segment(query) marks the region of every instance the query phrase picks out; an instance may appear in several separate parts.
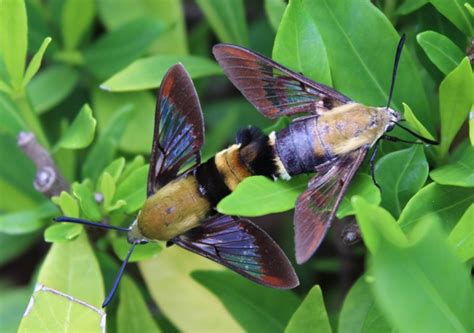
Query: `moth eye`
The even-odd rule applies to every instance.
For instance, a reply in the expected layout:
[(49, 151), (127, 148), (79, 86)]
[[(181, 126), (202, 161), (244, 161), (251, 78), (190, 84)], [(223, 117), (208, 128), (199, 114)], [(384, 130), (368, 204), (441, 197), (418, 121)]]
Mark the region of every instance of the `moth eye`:
[(323, 103), (323, 106), (328, 109), (331, 109), (333, 106), (333, 104), (330, 98), (325, 97), (325, 98), (322, 99)]

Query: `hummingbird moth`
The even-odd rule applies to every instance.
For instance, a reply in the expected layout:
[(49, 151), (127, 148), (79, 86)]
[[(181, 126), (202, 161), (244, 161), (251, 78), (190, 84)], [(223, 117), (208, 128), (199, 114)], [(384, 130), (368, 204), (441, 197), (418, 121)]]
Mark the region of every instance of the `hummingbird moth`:
[(426, 143), (437, 144), (437, 142), (422, 137), (399, 123), (401, 119), (400, 114), (389, 107), (393, 91), (398, 64), (405, 39), (403, 35), (397, 47), (389, 96), (386, 107), (371, 107), (356, 102), (327, 86), (313, 81), (291, 70), (260, 54), (239, 46), (227, 44), (214, 45), (213, 54), (229, 79), (263, 116), (273, 119), (284, 116), (298, 115), (287, 128), (270, 134), (268, 144), (271, 148), (276, 171), (272, 176), (287, 179), (299, 174), (317, 172), (308, 184), (308, 189), (299, 196), (296, 203), (294, 217), (296, 259), (299, 264), (306, 262), (318, 248), (333, 220), (339, 205), (353, 177), (363, 162), (371, 147), (375, 149), (370, 160), (372, 175), (375, 182), (373, 170), (374, 160), (381, 139), (409, 142), (386, 134), (397, 126), (409, 132)]

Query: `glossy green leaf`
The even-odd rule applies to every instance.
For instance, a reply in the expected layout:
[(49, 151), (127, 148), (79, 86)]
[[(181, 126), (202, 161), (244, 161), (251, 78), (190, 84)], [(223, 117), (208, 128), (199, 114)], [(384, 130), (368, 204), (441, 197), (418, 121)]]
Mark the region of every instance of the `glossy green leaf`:
[(407, 121), (415, 130), (418, 133), (422, 136), (429, 139), (434, 140), (436, 139), (431, 135), (431, 134), (416, 117), (411, 109), (407, 104), (403, 103), (402, 102), (404, 109), (403, 116)]
[(79, 73), (72, 68), (64, 65), (52, 65), (45, 70), (40, 72), (30, 82), (27, 88), (28, 94), (34, 109), (38, 113), (42, 113), (51, 109), (65, 99), (73, 90), (76, 86), (79, 80)]
[(276, 332), (284, 330), (292, 314), (297, 308), (299, 301), (297, 297), (290, 291), (283, 291), (275, 290), (261, 286), (241, 277), (234, 272), (226, 271), (197, 271), (190, 274), (194, 279), (204, 286), (220, 299), (229, 312), (242, 327), (246, 332)]
[(86, 67), (90, 71), (99, 79), (103, 80), (121, 70), (139, 57), (144, 54), (147, 49), (165, 28), (164, 25), (154, 19), (144, 17), (124, 24), (117, 29), (105, 35), (86, 48), (83, 52)]
[(126, 105), (121, 108), (117, 109), (113, 116), (110, 120), (106, 128), (100, 133), (99, 137), (88, 154), (82, 167), (82, 172), (83, 176), (93, 179), (97, 179), (102, 170), (112, 161), (119, 142), (123, 134), (125, 128), (130, 118), (132, 109)]
[[(161, 243), (155, 242), (150, 242), (136, 247), (131, 256), (129, 262), (136, 262), (145, 260), (150, 259), (155, 257), (162, 251), (163, 247)], [(120, 260), (124, 260), (127, 255), (131, 245), (130, 244), (125, 237), (117, 237), (112, 240), (112, 246), (115, 253)]]
[(296, 176), (291, 181), (278, 180), (274, 181), (264, 176), (255, 176), (244, 179), (231, 194), (222, 199), (217, 206), (217, 210), (221, 213), (228, 215), (251, 216), (260, 216), (268, 214), (286, 211), (293, 208), (298, 197), (307, 187), (309, 179), (307, 175)]
[(44, 240), (51, 243), (54, 242), (64, 242), (69, 241), (77, 237), (82, 232), (83, 228), (81, 225), (68, 223), (61, 223), (59, 224), (55, 224), (49, 227), (45, 231), (44, 236)]
[(355, 210), (357, 220), (363, 237), (364, 243), (371, 253), (375, 253), (380, 250), (383, 242), (379, 235), (383, 233), (385, 238), (396, 244), (403, 245), (407, 243), (406, 237), (390, 213), (382, 208), (372, 204), (360, 197), (355, 196), (352, 200), (352, 204)]
[(156, 324), (141, 294), (139, 289), (133, 281), (132, 279), (125, 275), (121, 282), (119, 296), (120, 294), (120, 302), (117, 311), (117, 332), (120, 333), (140, 332), (153, 333), (157, 333), (161, 331)]
[(11, 98), (11, 97), (6, 94), (0, 92), (0, 130), (10, 134), (10, 135), (15, 136), (22, 130), (27, 129), (23, 119), (21, 117), (17, 106)]
[(126, 179), (136, 170), (145, 165), (145, 160), (143, 156), (139, 155), (138, 155), (131, 161), (126, 164), (124, 168), (123, 172), (119, 178), (118, 182), (121, 182)]
[(98, 188), (103, 197), (103, 205), (104, 209), (108, 211), (109, 210), (112, 203), (112, 200), (115, 193), (116, 187), (115, 181), (109, 173), (105, 172), (100, 176), (98, 183)]
[[(294, 0), (289, 3), (284, 14), (275, 39), (273, 50), (273, 59), (278, 62), (290, 67), (294, 71), (302, 73), (306, 76), (318, 82), (328, 85), (332, 84), (331, 76), (327, 52), (313, 17), (309, 15), (308, 10), (302, 0)], [(307, 60), (312, 58), (312, 62)]]
[(68, 149), (81, 149), (86, 147), (90, 145), (94, 138), (96, 125), (96, 121), (92, 113), (92, 109), (86, 103), (81, 109), (69, 128), (65, 132), (59, 142), (59, 146)]
[(428, 165), (422, 145), (414, 145), (407, 149), (396, 151), (383, 156), (376, 165), (375, 170), (375, 177), (382, 189), (382, 206), (386, 208), (393, 216), (398, 217), (407, 202), (425, 183), (429, 174)]
[(103, 172), (106, 173), (110, 174), (115, 183), (118, 181), (124, 169), (126, 161), (124, 157), (120, 157), (110, 163), (104, 170)]
[(286, 9), (287, 5), (284, 0), (265, 0), (264, 3), (265, 12), (268, 19), (272, 27), (275, 31), (277, 31), (281, 20)]
[(449, 1), (443, 0), (430, 0), (431, 4), (443, 15), (447, 18), (460, 30), (468, 37), (471, 38), (474, 34), (474, 25), (473, 21), (464, 5), (469, 0), (453, 0)]
[(43, 264), (39, 273), (36, 290), (31, 299), (20, 326), (19, 332), (52, 331), (70, 332), (75, 331), (100, 332), (105, 330), (105, 314), (100, 307), (104, 297), (104, 291), (101, 273), (93, 251), (84, 232), (71, 242), (57, 243), (53, 244)]
[(193, 332), (197, 331), (206, 332), (230, 332), (243, 331), (243, 329), (218, 297), (191, 277), (190, 273), (197, 270), (224, 270), (223, 266), (197, 255), (176, 246), (172, 246), (163, 250), (157, 258), (151, 260), (143, 261), (138, 264), (147, 287), (153, 299), (163, 313), (176, 327), (180, 331)]
[(461, 158), (453, 163), (441, 167), (431, 171), (430, 176), (436, 183), (443, 185), (449, 185), (467, 187), (474, 187), (474, 147), (468, 146), (465, 150)]
[(25, 234), (35, 231), (43, 227), (45, 223), (43, 219), (55, 216), (53, 215), (58, 213), (56, 207), (49, 202), (45, 202), (34, 209), (5, 214), (0, 215), (0, 232), (12, 235)]
[(24, 73), (27, 48), (27, 18), (24, 0), (0, 0), (0, 58), (2, 58), (8, 74), (10, 82), (13, 88), (20, 89)]
[[(303, 0), (304, 4), (317, 26), (327, 51), (331, 72), (333, 84), (335, 88), (355, 101), (368, 105), (379, 106), (386, 105), (388, 98), (389, 88), (396, 48), (400, 38), (389, 21), (371, 2), (362, 0), (323, 0), (319, 1)], [(419, 119), (430, 129), (433, 123), (425, 92), (420, 75), (408, 51), (404, 49), (398, 69), (397, 83), (392, 102), (392, 106), (397, 109), (402, 109), (402, 100), (410, 105)], [(300, 60), (304, 62), (315, 62), (314, 57)]]
[(393, 331), (393, 329), (384, 317), (382, 313), (375, 302), (370, 289), (370, 286), (366, 280), (366, 276), (362, 276), (356, 281), (347, 294), (342, 307), (338, 322), (338, 333), (368, 333), (389, 332)]
[(473, 103), (473, 82), (471, 66), (467, 57), (462, 60), (459, 66), (446, 76), (446, 78), (442, 81), (439, 89), (441, 125), (441, 143), (438, 150), (441, 156), (445, 156), (455, 136), (462, 125), (466, 120)]
[(127, 123), (126, 127), (119, 142), (120, 149), (132, 153), (144, 153), (149, 154), (151, 148), (154, 125), (154, 117), (156, 101), (156, 97), (147, 91), (140, 91), (124, 93), (112, 93), (97, 89), (93, 91), (93, 106), (97, 117), (99, 129), (100, 130), (107, 126), (115, 111), (125, 105), (129, 105), (133, 108), (132, 115)]
[(456, 254), (460, 257), (462, 261), (466, 261), (470, 259), (474, 258), (474, 204), (471, 204), (469, 208), (465, 212), (450, 234), (448, 240), (453, 246)]
[(474, 293), (469, 268), (460, 261), (448, 247), (446, 238), (438, 224), (430, 222), (422, 225), (416, 241), (409, 246), (398, 246), (386, 239), (383, 233), (379, 235), (385, 240), (375, 254), (371, 263), (371, 270), (374, 276), (373, 291), (378, 304), (395, 328), (403, 332), (470, 332), (474, 327), (472, 317), (474, 310)]
[(418, 42), (425, 52), (428, 57), (438, 68), (441, 71), (446, 75), (456, 68), (464, 57), (463, 52), (447, 37), (439, 33), (432, 31), (426, 31), (416, 36)]
[(39, 49), (35, 54), (31, 60), (26, 70), (24, 77), (23, 76), (22, 86), (25, 87), (30, 81), (37, 72), (39, 70), (45, 51), (52, 39), (50, 37), (46, 37), (48, 38), (45, 38)]
[(61, 23), (61, 31), (64, 45), (66, 50), (72, 50), (76, 49), (84, 38), (86, 33), (91, 29), (95, 14), (95, 0), (65, 0), (62, 8)]
[(195, 0), (204, 14), (207, 20), (217, 36), (220, 42), (231, 43), (244, 46), (248, 46), (248, 33), (245, 15), (243, 0), (229, 0), (225, 1), (215, 0)]
[(12, 332), (17, 332), (23, 314), (26, 308), (31, 292), (30, 287), (14, 288), (9, 288), (1, 291), (0, 312), (0, 318), (3, 318), (0, 322), (0, 331), (5, 333)]
[(126, 178), (119, 184), (115, 193), (114, 201), (120, 200), (124, 200), (126, 202), (125, 209), (127, 213), (132, 213), (136, 211), (142, 207), (144, 202), (146, 198), (146, 185), (148, 173), (148, 164), (135, 170)]
[(149, 89), (159, 87), (162, 79), (164, 75), (173, 64), (182, 63), (193, 79), (214, 75), (222, 74), (220, 67), (215, 63), (208, 59), (194, 56), (161, 55), (154, 56), (137, 60), (101, 84), (102, 89), (112, 91), (132, 91)]
[(301, 304), (291, 318), (285, 330), (285, 333), (312, 332), (332, 332), (325, 306), (321, 289), (317, 284), (309, 292)]
[(451, 229), (460, 218), (462, 214), (474, 200), (474, 189), (439, 185), (435, 183), (431, 183), (422, 189), (412, 197), (403, 210), (398, 221), (400, 225), (404, 230), (408, 230), (414, 227), (419, 221), (433, 219), (443, 221), (443, 225), (447, 230)]
[(86, 182), (81, 183), (76, 183), (72, 184), (72, 189), (74, 196), (78, 199), (81, 210), (84, 214), (86, 218), (93, 221), (97, 221), (101, 219), (101, 214), (99, 206), (91, 189)]
[(377, 187), (373, 182), (372, 178), (368, 175), (359, 173), (355, 176), (341, 202), (336, 214), (337, 218), (341, 219), (344, 217), (355, 214), (354, 208), (352, 206), (351, 202), (351, 198), (356, 195), (362, 197), (368, 202), (372, 204), (378, 205), (381, 201), (381, 196), (380, 191)]
[(62, 191), (59, 196), (56, 196), (52, 198), (52, 202), (56, 204), (61, 210), (65, 216), (75, 217), (79, 217), (79, 207), (77, 201), (68, 192)]

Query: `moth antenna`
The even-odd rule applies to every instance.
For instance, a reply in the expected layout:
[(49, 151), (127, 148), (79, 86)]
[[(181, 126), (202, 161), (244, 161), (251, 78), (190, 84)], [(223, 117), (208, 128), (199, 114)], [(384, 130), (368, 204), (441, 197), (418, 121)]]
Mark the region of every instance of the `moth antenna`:
[(110, 302), (115, 294), (119, 285), (121, 279), (124, 273), (125, 269), (126, 266), (133, 251), (135, 247), (139, 242), (140, 241), (135, 241), (130, 248), (126, 257), (121, 266), (113, 285), (112, 288), (108, 294), (102, 305), (103, 308), (107, 306)]
[(428, 144), (435, 145), (439, 145), (439, 142), (434, 140), (429, 139), (422, 136), (408, 128), (396, 122), (394, 124), (399, 127), (406, 131), (415, 137)]
[(387, 105), (387, 108), (389, 108), (391, 101), (395, 84), (397, 71), (398, 69), (399, 62), (404, 44), (406, 39), (406, 35), (404, 33), (401, 37), (397, 47), (394, 63), (392, 75), (391, 83)]
[(104, 229), (115, 230), (119, 231), (126, 232), (130, 231), (130, 228), (126, 228), (98, 223), (90, 221), (84, 219), (76, 218), (72, 217), (63, 216), (59, 217), (53, 218), (53, 221), (58, 222), (63, 222), (79, 224), (91, 226)]

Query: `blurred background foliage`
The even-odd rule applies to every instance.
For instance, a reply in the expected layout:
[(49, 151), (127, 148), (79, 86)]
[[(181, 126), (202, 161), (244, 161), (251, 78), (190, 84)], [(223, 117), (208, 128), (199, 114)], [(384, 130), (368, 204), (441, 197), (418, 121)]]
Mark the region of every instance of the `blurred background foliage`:
[[(245, 1), (241, 0), (0, 0), (0, 284), (0, 331), (47, 331), (168, 332), (181, 331), (322, 332), (441, 331), (465, 332), (474, 331), (474, 296), (471, 273), (474, 255), (474, 119), (467, 120), (473, 104), (473, 0), (290, 0)], [(233, 88), (211, 56), (211, 46), (220, 41), (242, 45), (262, 53), (319, 82), (328, 84), (355, 100), (368, 105), (386, 104), (395, 48), (401, 33), (407, 33), (407, 44), (401, 62), (392, 107), (403, 113), (411, 127), (423, 135), (441, 139), (438, 148), (385, 143), (376, 165), (376, 177), (383, 190), (380, 194), (363, 167), (341, 205), (336, 222), (315, 256), (305, 265), (296, 267), (302, 285), (292, 291), (271, 290), (252, 283), (203, 258), (174, 247), (166, 248), (160, 243), (138, 247), (118, 293), (106, 313), (99, 307), (128, 248), (126, 240), (113, 232), (88, 231), (77, 225), (51, 225), (51, 218), (61, 214), (126, 226), (131, 222), (144, 201), (148, 154), (151, 146), (156, 89), (168, 67), (182, 61), (194, 80), (203, 106), (206, 127), (205, 160), (232, 142), (237, 129), (251, 124), (269, 130), (287, 125), (285, 118), (274, 124), (260, 115)], [(306, 176), (287, 182), (274, 182), (258, 177), (246, 180), (238, 190), (219, 204), (219, 211), (248, 216), (263, 216), (256, 221), (274, 237), (293, 261), (292, 206), (308, 181)], [(32, 132), (53, 159), (69, 191), (44, 196), (33, 187), (36, 172), (34, 163), (21, 151), (16, 140), (20, 131)], [(356, 217), (364, 242), (346, 246), (340, 240), (341, 230)], [(409, 139), (404, 133), (394, 135)]]

